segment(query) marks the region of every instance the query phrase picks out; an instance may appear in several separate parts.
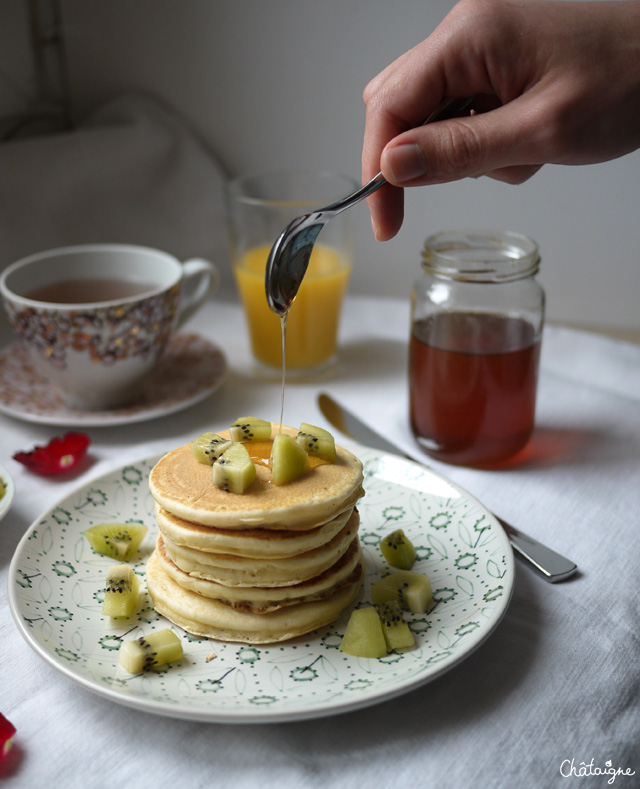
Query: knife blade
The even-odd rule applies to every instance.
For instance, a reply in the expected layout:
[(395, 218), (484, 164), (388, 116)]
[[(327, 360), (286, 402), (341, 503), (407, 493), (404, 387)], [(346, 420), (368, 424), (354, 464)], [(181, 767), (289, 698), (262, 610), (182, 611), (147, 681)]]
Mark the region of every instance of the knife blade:
[[(548, 582), (555, 583), (566, 580), (575, 574), (578, 568), (574, 562), (517, 529), (494, 513), (492, 514), (503, 528), (515, 553), (532, 567)], [(396, 455), (415, 462), (419, 462), (383, 436), (378, 433), (326, 393), (319, 393), (318, 404), (323, 415), (332, 426), (348, 437), (365, 446)], [(427, 463), (420, 464), (428, 468)]]

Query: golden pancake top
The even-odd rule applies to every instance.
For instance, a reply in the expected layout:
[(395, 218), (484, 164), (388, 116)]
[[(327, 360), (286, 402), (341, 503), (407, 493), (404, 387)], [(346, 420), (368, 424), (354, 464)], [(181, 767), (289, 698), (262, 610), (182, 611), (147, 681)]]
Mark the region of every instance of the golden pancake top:
[[(170, 452), (161, 459), (151, 471), (149, 483), (152, 497), (169, 512), (192, 523), (228, 529), (275, 528), (280, 529), (309, 529), (327, 521), (363, 496), (362, 486), (363, 476), (362, 464), (357, 457), (344, 448), (336, 446), (336, 462), (316, 465), (299, 479), (279, 486), (272, 484), (268, 465), (256, 461), (256, 480), (243, 494), (234, 494), (213, 485), (211, 465), (197, 462), (187, 444)], [(283, 426), (282, 431), (295, 436), (298, 430)], [(272, 423), (272, 436), (277, 433), (279, 426)], [(251, 452), (251, 443), (246, 443), (247, 449)], [(228, 437), (228, 430), (219, 434)]]

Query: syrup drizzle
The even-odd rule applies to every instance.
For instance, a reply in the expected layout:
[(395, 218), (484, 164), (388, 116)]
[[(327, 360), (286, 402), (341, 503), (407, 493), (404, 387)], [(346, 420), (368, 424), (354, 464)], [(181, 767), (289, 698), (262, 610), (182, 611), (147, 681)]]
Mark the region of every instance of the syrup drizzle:
[(279, 435), (282, 431), (283, 420), (284, 414), (285, 386), (286, 374), (286, 346), (287, 320), (288, 310), (280, 314), (281, 336), (282, 370), (281, 387), (281, 403), (279, 432)]

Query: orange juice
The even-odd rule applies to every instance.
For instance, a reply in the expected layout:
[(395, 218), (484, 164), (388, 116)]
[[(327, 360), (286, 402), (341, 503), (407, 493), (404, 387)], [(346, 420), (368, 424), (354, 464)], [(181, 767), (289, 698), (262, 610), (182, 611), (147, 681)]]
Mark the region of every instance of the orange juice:
[[(347, 286), (351, 268), (350, 264), (338, 250), (321, 244), (316, 244), (312, 253), (307, 271), (287, 318), (286, 365), (288, 370), (313, 368), (329, 361), (335, 355), (337, 335), (341, 305)], [(237, 286), (246, 311), (253, 353), (260, 362), (275, 368), (282, 365), (280, 318), (269, 309), (265, 292), (265, 270), (270, 244), (251, 248), (235, 262), (234, 269)]]

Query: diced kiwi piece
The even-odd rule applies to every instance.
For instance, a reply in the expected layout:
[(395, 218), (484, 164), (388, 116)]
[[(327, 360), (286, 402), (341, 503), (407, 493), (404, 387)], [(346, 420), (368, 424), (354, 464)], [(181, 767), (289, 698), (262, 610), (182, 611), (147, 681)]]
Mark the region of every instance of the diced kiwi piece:
[(128, 561), (135, 553), (147, 532), (147, 527), (139, 524), (107, 523), (100, 523), (91, 527), (84, 532), (92, 547), (97, 553), (121, 561)]
[(125, 670), (132, 674), (137, 674), (145, 670), (158, 667), (167, 663), (179, 660), (183, 655), (183, 648), (179, 637), (169, 628), (157, 631), (137, 639), (123, 642), (119, 652), (119, 661)]
[(380, 548), (383, 555), (387, 562), (393, 567), (405, 570), (410, 570), (415, 562), (417, 556), (417, 552), (414, 546), (402, 529), (397, 529), (384, 537), (380, 543)]
[(193, 455), (198, 462), (205, 464), (212, 465), (229, 446), (231, 445), (232, 441), (212, 432), (207, 432), (194, 439), (190, 444), (190, 448)]
[(139, 587), (139, 579), (129, 565), (125, 564), (112, 565), (107, 570), (107, 574), (104, 600), (102, 610), (103, 615), (114, 617), (127, 617), (132, 615), (136, 609), (138, 603)]
[(242, 441), (268, 441), (271, 437), (271, 423), (267, 421), (251, 416), (238, 418), (230, 427), (230, 435), (232, 440), (237, 442)]
[(335, 462), (336, 456), (335, 440), (331, 433), (319, 427), (314, 426), (307, 423), (301, 423), (296, 439), (299, 445), (309, 454), (318, 457), (331, 463)]
[(384, 636), (389, 651), (396, 650), (404, 650), (412, 648), (415, 644), (415, 639), (396, 600), (388, 602), (382, 603), (376, 606), (377, 611), (381, 622)]
[(369, 658), (379, 658), (389, 654), (379, 615), (374, 607), (357, 608), (352, 612), (339, 647), (341, 651), (354, 656)]
[(245, 492), (249, 488), (256, 478), (256, 469), (245, 446), (240, 443), (232, 443), (230, 447), (224, 452), (213, 465), (213, 481), (215, 485), (228, 492), (240, 494)]
[(371, 591), (372, 603), (377, 604), (393, 601), (397, 601), (401, 608), (416, 614), (424, 613), (430, 609), (433, 603), (433, 596), (429, 579), (426, 575), (408, 570), (398, 570), (373, 584)]
[(309, 459), (307, 454), (289, 434), (279, 434), (274, 437), (270, 460), (271, 480), (276, 485), (281, 485), (297, 479), (304, 475), (309, 469)]

